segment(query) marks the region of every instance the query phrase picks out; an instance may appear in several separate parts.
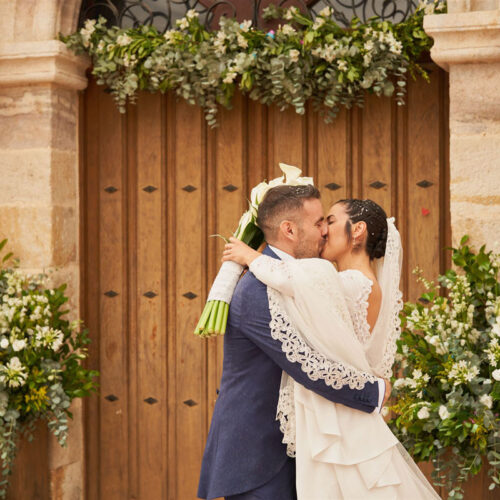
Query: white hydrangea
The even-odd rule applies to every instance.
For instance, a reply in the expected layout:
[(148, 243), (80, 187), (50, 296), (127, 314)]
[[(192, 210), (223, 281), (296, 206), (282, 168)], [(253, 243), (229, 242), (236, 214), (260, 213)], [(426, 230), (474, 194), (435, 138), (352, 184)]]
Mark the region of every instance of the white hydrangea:
[(26, 347), (26, 343), (25, 339), (15, 339), (12, 343), (13, 350), (17, 352), (20, 351)]
[(241, 31), (246, 32), (248, 32), (250, 29), (252, 25), (252, 21), (250, 20), (244, 20), (240, 25), (240, 27)]
[(492, 377), (497, 381), (500, 381), (500, 369), (495, 369), (492, 373)]
[(0, 341), (0, 348), (5, 349), (7, 349), (9, 345), (9, 341), (6, 337), (2, 337)]
[(327, 6), (328, 7), (324, 7), (319, 13), (319, 16), (327, 17), (331, 17), (334, 11), (331, 7)]
[(428, 410), (427, 406), (424, 406), (422, 407), (421, 407), (417, 414), (417, 417), (420, 419), (425, 419), (429, 418), (430, 414), (429, 409)]
[(314, 30), (317, 30), (321, 28), (325, 23), (325, 19), (322, 17), (317, 17), (314, 22), (312, 26), (313, 31)]
[(237, 75), (238, 74), (232, 71), (229, 71), (226, 75), (223, 80), (224, 83), (229, 84), (233, 83)]
[(187, 18), (185, 17), (182, 18), (177, 20), (176, 23), (177, 27), (181, 30), (186, 30), (189, 26), (189, 22)]
[(189, 9), (186, 14), (186, 18), (189, 20), (191, 20), (195, 18), (199, 17), (199, 13), (194, 9)]
[(92, 35), (95, 31), (96, 20), (94, 19), (87, 19), (84, 24), (84, 27), (80, 29), (80, 33), (84, 47), (88, 48), (90, 45), (90, 39)]
[(493, 401), (491, 396), (486, 394), (484, 394), (479, 398), (479, 402), (485, 406), (490, 409), (492, 408)]
[(298, 62), (300, 54), (300, 52), (296, 49), (291, 49), (289, 52), (289, 54), (291, 61), (296, 62)]
[(122, 46), (128, 46), (132, 41), (132, 39), (128, 34), (124, 33), (118, 36), (116, 40), (117, 45)]
[(438, 412), (441, 419), (444, 420), (448, 418), (450, 414), (446, 406), (445, 405), (441, 405), (439, 408), (439, 412)]
[(341, 60), (337, 62), (337, 66), (340, 71), (344, 71), (345, 72), (348, 68), (348, 64), (345, 60)]
[(290, 25), (288, 24), (286, 24), (282, 26), (281, 29), (282, 34), (286, 35), (287, 36), (291, 36), (296, 34), (296, 30)]
[(299, 11), (297, 7), (291, 7), (286, 10), (285, 11), (283, 16), (285, 20), (292, 20), (294, 15), (299, 13)]
[(248, 47), (248, 42), (246, 38), (242, 35), (240, 33), (237, 35), (237, 39), (239, 47), (244, 48), (244, 49)]

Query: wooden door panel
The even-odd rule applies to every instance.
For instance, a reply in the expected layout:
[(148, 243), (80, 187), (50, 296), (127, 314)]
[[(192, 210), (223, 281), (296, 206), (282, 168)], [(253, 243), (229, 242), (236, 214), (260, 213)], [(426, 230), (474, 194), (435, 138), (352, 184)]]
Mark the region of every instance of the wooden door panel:
[[(403, 238), (405, 254), (403, 283), (406, 299), (415, 299), (419, 291), (411, 272), (418, 263), (431, 278), (448, 265), (442, 248), (449, 243), (447, 132), (447, 74), (434, 67), (430, 85), (422, 81), (410, 83), (406, 107), (399, 108), (392, 100), (368, 96), (364, 109), (343, 110), (332, 124), (327, 124), (309, 108), (303, 117), (290, 110), (282, 112), (236, 95), (232, 111), (220, 110), (218, 129), (208, 129), (201, 110), (170, 95), (141, 94), (137, 104), (120, 116), (111, 98), (92, 82), (83, 98), (82, 221), (84, 225), (82, 252), (83, 310), (93, 338), (90, 365), (101, 371), (101, 393), (86, 403), (87, 467), (87, 497), (92, 500), (122, 498), (183, 500), (195, 498), (202, 455), (221, 374), (222, 339), (201, 340), (191, 333), (204, 305), (209, 287), (218, 269), (223, 242), (212, 234), (230, 235), (247, 203), (251, 186), (279, 175), (278, 162), (300, 166), (305, 174), (314, 176), (326, 208), (342, 197), (367, 197), (379, 202), (390, 215), (395, 215)], [(433, 183), (427, 187), (416, 186), (423, 179)], [(104, 295), (112, 290), (119, 295)]]

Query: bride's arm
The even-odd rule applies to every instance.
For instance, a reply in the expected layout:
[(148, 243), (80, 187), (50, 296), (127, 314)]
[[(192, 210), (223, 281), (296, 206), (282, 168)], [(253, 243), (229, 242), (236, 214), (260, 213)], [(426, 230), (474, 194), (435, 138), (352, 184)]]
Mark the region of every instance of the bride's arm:
[(229, 260), (248, 267), (258, 280), (286, 295), (290, 296), (294, 296), (291, 268), (291, 264), (287, 262), (264, 255), (252, 249), (244, 243), (234, 238), (230, 238), (230, 243), (226, 244), (222, 260), (225, 261)]

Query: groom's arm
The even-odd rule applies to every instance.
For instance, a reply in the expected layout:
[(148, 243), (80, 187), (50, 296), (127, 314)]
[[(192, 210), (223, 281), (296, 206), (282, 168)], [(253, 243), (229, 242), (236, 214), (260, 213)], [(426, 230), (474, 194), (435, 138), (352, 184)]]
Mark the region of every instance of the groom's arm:
[[(323, 379), (313, 380), (302, 370), (302, 364), (298, 361), (294, 362), (289, 360), (283, 350), (283, 342), (272, 337), (269, 324), (271, 317), (264, 314), (249, 314), (241, 317), (240, 331), (263, 351), (279, 366), (300, 384), (331, 401), (369, 413), (380, 407), (384, 394), (384, 386), (376, 382), (367, 382), (362, 390), (352, 389), (347, 385), (339, 389), (335, 389), (327, 384)], [(342, 364), (329, 361), (329, 363), (336, 364), (338, 368), (342, 370)]]

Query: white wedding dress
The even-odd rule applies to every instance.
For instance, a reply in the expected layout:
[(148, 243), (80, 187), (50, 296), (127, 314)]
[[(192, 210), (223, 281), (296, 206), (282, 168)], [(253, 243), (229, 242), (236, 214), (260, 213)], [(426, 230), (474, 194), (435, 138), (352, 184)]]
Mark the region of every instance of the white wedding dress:
[[(367, 318), (368, 300), (373, 282), (359, 271), (351, 270), (339, 273), (329, 262), (319, 259), (309, 259), (282, 261), (262, 255), (251, 264), (250, 270), (258, 279), (267, 284), (271, 316), (271, 335), (281, 341), (283, 350), (290, 361), (298, 362), (312, 380), (323, 379), (327, 385), (337, 388), (348, 385), (352, 388), (362, 389), (365, 383), (375, 381), (377, 376), (386, 376), (392, 365), (395, 349), (395, 335), (399, 333), (398, 307), (381, 307), (381, 312), (391, 310), (393, 318), (379, 319), (371, 335)], [(423, 500), (440, 498), (394, 435), (378, 412), (366, 413), (328, 400), (306, 389), (283, 372), (277, 415), (289, 456), (296, 456), (297, 488), (298, 500)], [(373, 337), (380, 322), (388, 332), (393, 324), (395, 333)], [(400, 300), (400, 295), (394, 294), (393, 300)]]

